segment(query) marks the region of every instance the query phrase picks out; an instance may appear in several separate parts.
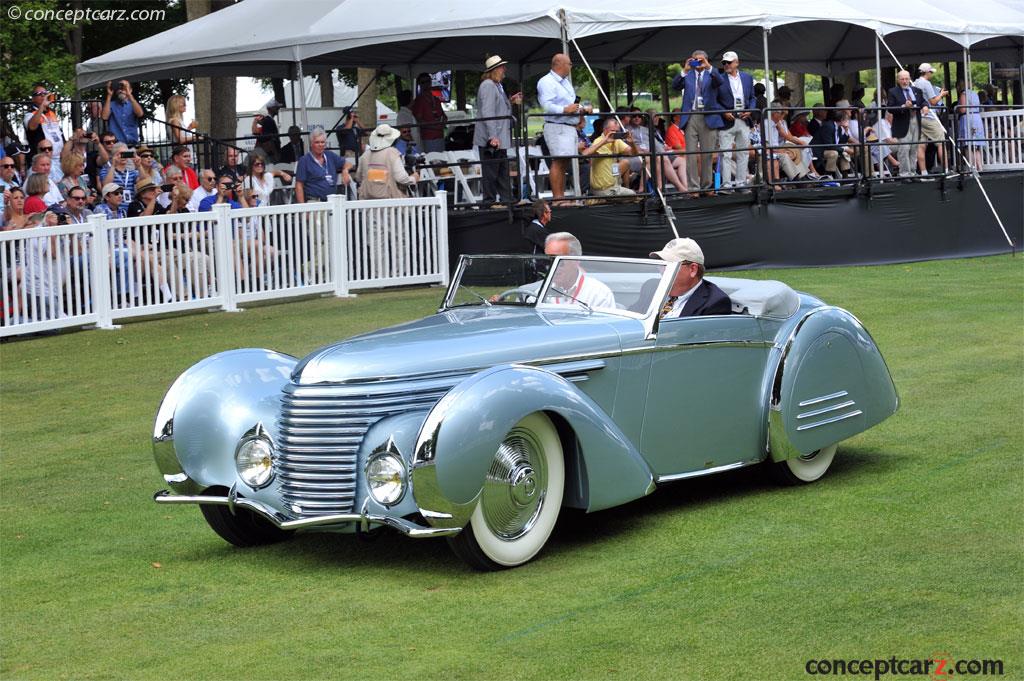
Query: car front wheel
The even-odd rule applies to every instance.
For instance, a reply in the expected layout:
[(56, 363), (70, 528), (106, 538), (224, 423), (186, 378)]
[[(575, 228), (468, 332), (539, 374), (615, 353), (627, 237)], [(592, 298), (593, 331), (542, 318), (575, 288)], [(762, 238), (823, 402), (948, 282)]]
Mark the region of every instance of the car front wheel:
[(236, 508), (234, 513), (225, 505), (207, 505), (200, 505), (200, 509), (209, 526), (221, 537), (228, 542), (239, 547), (249, 547), (279, 542), (289, 538), (293, 532), (283, 530), (264, 518), (244, 508)]
[(561, 444), (557, 431), (549, 418), (544, 413), (534, 413), (523, 418), (506, 434), (489, 467), (478, 503), (467, 526), (449, 541), (454, 551), (473, 568), (480, 570), (497, 570), (521, 565), (533, 558), (543, 547), (552, 532), (560, 510), (564, 489), (565, 469)]
[(833, 445), (817, 450), (807, 455), (803, 455), (772, 464), (772, 471), (777, 481), (787, 485), (797, 485), (811, 483), (821, 478), (829, 468), (836, 453), (838, 444)]

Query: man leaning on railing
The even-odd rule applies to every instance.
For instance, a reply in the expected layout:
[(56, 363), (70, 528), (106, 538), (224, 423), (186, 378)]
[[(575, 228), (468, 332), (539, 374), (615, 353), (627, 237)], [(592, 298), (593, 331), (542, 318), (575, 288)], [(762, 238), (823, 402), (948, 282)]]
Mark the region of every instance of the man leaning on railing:
[(335, 193), (338, 174), (342, 176), (342, 185), (347, 187), (350, 182), (350, 174), (344, 159), (332, 152), (326, 150), (327, 138), (325, 130), (321, 127), (316, 127), (310, 135), (310, 152), (300, 158), (296, 168), (295, 196), (298, 203), (324, 201), (328, 195)]

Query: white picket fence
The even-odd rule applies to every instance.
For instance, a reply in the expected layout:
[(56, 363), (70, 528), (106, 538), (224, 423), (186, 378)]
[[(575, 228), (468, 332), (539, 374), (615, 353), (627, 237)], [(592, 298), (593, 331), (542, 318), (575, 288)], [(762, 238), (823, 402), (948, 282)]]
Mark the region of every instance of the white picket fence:
[(0, 337), (89, 324), (110, 329), (118, 319), (215, 307), (232, 312), (245, 302), (318, 294), (349, 295), (350, 291), (400, 285), (449, 283), (446, 192), (438, 192), (434, 197), (372, 201), (346, 201), (342, 195), (331, 195), (327, 202), (239, 209), (220, 204), (211, 212), (109, 220), (96, 214), (83, 224), (0, 232)]
[(1010, 170), (1024, 168), (1024, 109), (1012, 109), (1010, 110), (985, 111), (980, 114), (985, 133), (986, 146), (982, 147), (982, 161), (984, 170)]

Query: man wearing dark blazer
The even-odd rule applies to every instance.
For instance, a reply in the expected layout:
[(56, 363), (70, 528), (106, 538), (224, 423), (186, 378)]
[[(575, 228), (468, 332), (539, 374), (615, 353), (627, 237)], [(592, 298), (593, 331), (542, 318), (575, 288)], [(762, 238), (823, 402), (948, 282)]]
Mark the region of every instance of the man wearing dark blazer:
[(834, 118), (822, 122), (812, 137), (811, 145), (814, 151), (814, 164), (816, 172), (820, 174), (828, 173), (834, 175), (840, 172), (840, 168), (844, 173), (850, 169), (849, 157), (852, 153), (852, 149), (848, 145), (850, 140), (848, 132)]
[[(682, 72), (673, 79), (672, 88), (682, 91), (682, 102), (679, 126), (686, 134), (687, 152), (699, 151), (704, 153), (686, 155), (686, 166), (689, 190), (709, 193), (713, 186), (712, 155), (717, 148), (717, 130), (722, 127), (722, 117), (716, 113), (702, 113), (718, 111), (717, 92), (723, 78), (711, 66), (704, 50), (695, 50), (690, 58), (682, 63)], [(700, 158), (700, 169), (698, 172), (698, 158)]]
[(678, 238), (669, 241), (661, 251), (653, 252), (649, 255), (670, 262), (679, 262), (680, 266), (675, 279), (660, 313), (661, 319), (695, 316), (714, 315), (728, 315), (732, 313), (731, 299), (720, 288), (704, 279), (704, 255), (698, 244), (691, 238)]
[(722, 112), (722, 126), (718, 132), (718, 146), (722, 155), (722, 170), (721, 183), (723, 187), (732, 186), (741, 187), (747, 184), (750, 130), (752, 126), (751, 112), (735, 111), (756, 108), (753, 77), (749, 74), (739, 71), (739, 58), (735, 51), (726, 51), (722, 58), (723, 70), (721, 78), (722, 82), (717, 89), (717, 103)]
[(911, 78), (908, 71), (902, 69), (897, 75), (897, 85), (887, 91), (887, 109), (893, 113), (892, 134), (902, 145), (897, 147), (897, 158), (902, 174), (912, 174), (916, 168), (918, 143), (920, 136), (920, 125), (922, 113), (927, 113), (928, 109), (927, 103), (921, 90), (911, 85)]

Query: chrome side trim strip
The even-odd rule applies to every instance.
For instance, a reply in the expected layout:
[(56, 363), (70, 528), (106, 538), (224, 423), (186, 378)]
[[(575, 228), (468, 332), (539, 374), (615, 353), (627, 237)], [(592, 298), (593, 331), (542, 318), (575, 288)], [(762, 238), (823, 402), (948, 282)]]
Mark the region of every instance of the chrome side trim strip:
[(849, 392), (842, 390), (831, 394), (822, 396), (799, 402), (797, 406), (801, 407), (808, 406), (838, 398), (847, 396)]
[(840, 415), (821, 421), (798, 426), (797, 431), (803, 431), (826, 425), (860, 415), (863, 413), (860, 409), (855, 411)]
[(856, 404), (852, 399), (844, 402), (831, 406), (803, 413), (797, 415), (796, 419), (803, 419), (812, 417), (850, 407)]
[(658, 484), (703, 476), (754, 465), (761, 462), (759, 461), (740, 461), (720, 466), (699, 470), (661, 476), (655, 478)]
[(195, 496), (173, 495), (165, 489), (154, 494), (154, 501), (159, 504), (191, 504), (222, 505), (246, 508), (270, 521), (283, 530), (299, 530), (308, 528), (347, 524), (355, 522), (392, 527), (409, 537), (420, 538), (451, 536), (459, 532), (462, 528), (434, 528), (424, 527), (403, 518), (364, 513), (347, 513), (327, 515), (291, 520), (262, 503), (250, 499), (208, 496)]

